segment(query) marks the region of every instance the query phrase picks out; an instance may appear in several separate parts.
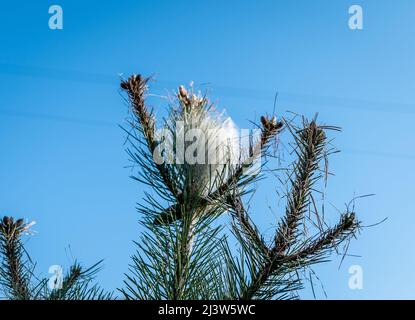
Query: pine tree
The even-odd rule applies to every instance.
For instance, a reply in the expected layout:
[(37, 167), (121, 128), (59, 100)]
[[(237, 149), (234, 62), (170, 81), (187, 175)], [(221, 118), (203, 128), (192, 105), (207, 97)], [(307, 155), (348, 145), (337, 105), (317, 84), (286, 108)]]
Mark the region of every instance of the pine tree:
[[(259, 134), (250, 136), (248, 144), (243, 144), (232, 120), (216, 110), (207, 97), (180, 86), (175, 100), (169, 110), (169, 115), (158, 128), (153, 111), (147, 107), (146, 100), (149, 78), (134, 75), (121, 83), (121, 87), (127, 94), (131, 115), (126, 132), (130, 146), (128, 153), (133, 163), (141, 169), (133, 179), (151, 188), (138, 208), (145, 230), (136, 243), (137, 249), (120, 292), (125, 299), (162, 299), (177, 300), (200, 299), (225, 299), (234, 300), (298, 298), (305, 279), (304, 272), (317, 263), (327, 261), (333, 253), (341, 253), (341, 244), (347, 249), (349, 241), (360, 231), (360, 223), (348, 206), (334, 226), (329, 228), (316, 204), (317, 186), (328, 177), (327, 160), (332, 151), (326, 132), (339, 129), (318, 124), (316, 118), (309, 120), (302, 118), (299, 124), (283, 118), (263, 116), (258, 126)], [(96, 273), (102, 268), (102, 260), (87, 269), (75, 261), (60, 281), (51, 287), (48, 279), (36, 276), (35, 265), (24, 247), (22, 239), (29, 233), (33, 224), (6, 215), (0, 222), (0, 294), (2, 298), (21, 300), (57, 300), (114, 299), (114, 295), (103, 290), (94, 281)], [(291, 151), (296, 158), (286, 172), (286, 178), (277, 180), (285, 189), (285, 210), (270, 240), (266, 238), (251, 218), (249, 202), (260, 180), (273, 171), (265, 169), (269, 159), (275, 160), (269, 150), (274, 140), (279, 139), (284, 130), (291, 136)], [(226, 232), (227, 221), (224, 217), (229, 219), (232, 233)]]
[(112, 295), (99, 288), (98, 285), (93, 283), (94, 277), (101, 267), (102, 260), (89, 268), (85, 268), (75, 261), (67, 273), (61, 280), (60, 286), (56, 283), (49, 286), (49, 279), (36, 276), (35, 271), (35, 265), (23, 245), (22, 238), (29, 233), (33, 222), (29, 223), (25, 223), (23, 219), (16, 220), (12, 217), (5, 216), (0, 222), (0, 293), (2, 298), (14, 300), (78, 300), (101, 299), (109, 299)]
[[(141, 169), (133, 179), (152, 188), (152, 193), (146, 193), (144, 201), (138, 208), (145, 230), (137, 243), (137, 249), (125, 281), (125, 286), (121, 291), (126, 299), (171, 299), (175, 300), (198, 299), (274, 299), (297, 298), (304, 281), (301, 271), (328, 259), (333, 252), (357, 234), (360, 224), (353, 212), (347, 208), (336, 225), (328, 228), (315, 204), (315, 186), (327, 177), (327, 159), (331, 152), (326, 131), (339, 129), (318, 124), (315, 118), (310, 121), (303, 118), (299, 126), (285, 119), (278, 120), (274, 117), (261, 116), (260, 137), (250, 139), (249, 145), (235, 158), (235, 138), (222, 114), (218, 114), (207, 98), (181, 86), (177, 93), (177, 98), (169, 110), (169, 116), (158, 129), (154, 113), (145, 105), (149, 79), (136, 74), (121, 83), (121, 88), (126, 91), (131, 109), (131, 118), (126, 131), (130, 145), (128, 151), (131, 161)], [(254, 168), (259, 159), (266, 154), (273, 140), (277, 138), (285, 128), (293, 140), (292, 151), (296, 159), (288, 171), (284, 184), (287, 189), (285, 212), (271, 240), (266, 240), (250, 217), (245, 201), (263, 175), (263, 171)], [(220, 164), (183, 161), (182, 147), (188, 148), (206, 160), (211, 141), (223, 151)], [(232, 233), (238, 244), (238, 250), (231, 249), (229, 236), (225, 231), (219, 218), (225, 214), (231, 217)], [(180, 139), (197, 128), (207, 139), (186, 141), (180, 145)], [(311, 211), (315, 216), (314, 221), (308, 216)], [(161, 127), (163, 134), (158, 134)]]

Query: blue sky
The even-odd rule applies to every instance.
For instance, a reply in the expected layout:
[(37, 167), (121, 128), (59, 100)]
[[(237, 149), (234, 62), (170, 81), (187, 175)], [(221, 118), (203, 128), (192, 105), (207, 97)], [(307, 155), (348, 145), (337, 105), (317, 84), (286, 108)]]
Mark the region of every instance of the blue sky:
[[(330, 299), (414, 298), (415, 260), (413, 253), (415, 221), (412, 199), (415, 174), (412, 168), (415, 159), (413, 123), (415, 119), (415, 41), (413, 37), (415, 26), (415, 4), (412, 0), (320, 1), (65, 1), (42, 1), (3, 3), (0, 15), (0, 213), (37, 220), (36, 233), (26, 242), (33, 257), (38, 261), (38, 271), (46, 276), (50, 265), (59, 264), (66, 266), (76, 257), (86, 265), (105, 258), (105, 267), (98, 279), (107, 288), (120, 287), (140, 230), (135, 206), (143, 196), (143, 188), (131, 179), (124, 142), (126, 136), (119, 127), (127, 116), (127, 109), (119, 90), (119, 74), (141, 73), (156, 76), (155, 90), (159, 93), (193, 81), (197, 85), (207, 84), (219, 108), (224, 108), (240, 127), (247, 127), (262, 114), (272, 112), (275, 92), (279, 92), (277, 110), (281, 114), (287, 110), (311, 116), (318, 112), (320, 121), (342, 127), (344, 132), (336, 135), (335, 145), (343, 151), (332, 158), (330, 168), (336, 175), (329, 180), (327, 210), (331, 210), (334, 224), (337, 208), (341, 209), (355, 195), (376, 194), (356, 202), (356, 211), (366, 226), (388, 217), (386, 222), (376, 227), (364, 229), (358, 241), (353, 242), (349, 252), (360, 257), (348, 257), (340, 267), (338, 259), (316, 269)], [(271, 181), (258, 191), (260, 201), (253, 214), (257, 222), (269, 222), (266, 203), (276, 202)], [(364, 30), (353, 31), (348, 28), (348, 7), (359, 3), (363, 8)], [(48, 9), (54, 3), (63, 7), (64, 30), (48, 29)], [(356, 264), (363, 268), (363, 290), (350, 290), (348, 286), (348, 267)], [(302, 297), (312, 298), (311, 290), (304, 290)], [(322, 290), (316, 288), (317, 296), (323, 298)], [(161, 101), (158, 109), (161, 114), (164, 106)]]

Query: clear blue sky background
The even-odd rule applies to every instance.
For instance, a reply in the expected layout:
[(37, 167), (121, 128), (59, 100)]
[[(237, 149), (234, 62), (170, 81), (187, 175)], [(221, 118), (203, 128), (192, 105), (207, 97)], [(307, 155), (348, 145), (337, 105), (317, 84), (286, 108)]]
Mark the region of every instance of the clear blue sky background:
[[(215, 99), (241, 127), (250, 127), (249, 120), (257, 120), (261, 114), (272, 111), (275, 91), (279, 92), (278, 113), (288, 110), (308, 115), (318, 112), (320, 120), (344, 128), (334, 142), (343, 152), (332, 158), (331, 169), (336, 175), (329, 181), (328, 200), (340, 210), (355, 195), (374, 193), (374, 197), (358, 200), (356, 210), (366, 226), (388, 217), (387, 223), (364, 230), (359, 240), (350, 245), (350, 253), (361, 257), (350, 257), (339, 267), (338, 260), (316, 269), (329, 298), (363, 299), (372, 298), (415, 298), (414, 249), (415, 214), (413, 203), (414, 180), (415, 60), (415, 2), (411, 0), (389, 1), (354, 1), (350, 0), (310, 1), (55, 1), (36, 1), (2, 2), (0, 13), (0, 212), (38, 221), (34, 229), (38, 232), (28, 240), (28, 248), (38, 263), (38, 271), (46, 276), (50, 265), (59, 264), (66, 266), (76, 257), (87, 265), (104, 257), (106, 266), (98, 278), (106, 288), (120, 287), (134, 248), (132, 242), (140, 232), (135, 205), (143, 196), (143, 188), (129, 178), (128, 158), (124, 150), (124, 134), (118, 125), (123, 123), (127, 110), (119, 91), (119, 73), (156, 74), (156, 89), (174, 89), (176, 85), (194, 80), (196, 84), (208, 83)], [(262, 217), (270, 214), (265, 203), (276, 202), (272, 184), (259, 189), (261, 201), (253, 214), (257, 222), (269, 221)], [(347, 24), (349, 6), (357, 3), (364, 7), (364, 31), (350, 31)], [(64, 11), (64, 30), (51, 31), (48, 27), (48, 9), (51, 4), (61, 4)], [(364, 290), (349, 290), (348, 285), (348, 267), (354, 264), (362, 265), (364, 275)], [(301, 297), (312, 298), (311, 290), (305, 290)], [(326, 210), (334, 212), (332, 223), (336, 214), (335, 208), (327, 204)], [(322, 290), (316, 289), (318, 297), (324, 298)]]

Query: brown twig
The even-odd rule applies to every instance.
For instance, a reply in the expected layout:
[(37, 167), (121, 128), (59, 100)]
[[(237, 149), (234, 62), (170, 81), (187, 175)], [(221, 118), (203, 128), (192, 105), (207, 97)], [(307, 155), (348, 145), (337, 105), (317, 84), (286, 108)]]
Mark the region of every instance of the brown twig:
[[(154, 154), (157, 144), (155, 138), (155, 120), (151, 111), (149, 111), (145, 104), (145, 94), (147, 90), (147, 84), (151, 78), (144, 78), (140, 75), (132, 75), (125, 81), (121, 81), (121, 88), (127, 92), (132, 108), (134, 114), (141, 127), (150, 152)], [(177, 198), (180, 196), (175, 183), (171, 178), (168, 170), (164, 164), (155, 163), (156, 166), (165, 184), (173, 195)]]

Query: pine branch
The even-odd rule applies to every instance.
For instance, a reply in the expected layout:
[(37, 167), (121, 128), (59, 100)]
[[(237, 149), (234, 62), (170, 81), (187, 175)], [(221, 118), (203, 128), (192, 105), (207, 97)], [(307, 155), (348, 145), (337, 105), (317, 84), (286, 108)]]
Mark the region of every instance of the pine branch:
[[(347, 213), (341, 217), (339, 224), (332, 228), (320, 232), (315, 239), (309, 238), (303, 242), (300, 238), (299, 226), (307, 211), (312, 195), (312, 189), (315, 182), (321, 178), (319, 163), (326, 155), (326, 136), (323, 127), (318, 127), (314, 120), (309, 123), (303, 119), (303, 129), (294, 129), (288, 125), (296, 143), (295, 152), (298, 158), (293, 170), (294, 178), (290, 178), (291, 188), (287, 201), (286, 214), (276, 232), (274, 244), (271, 248), (268, 248), (254, 223), (250, 221), (239, 196), (235, 195), (230, 196), (235, 224), (234, 231), (238, 241), (242, 246), (244, 254), (243, 261), (248, 261), (249, 281), (245, 281), (241, 276), (244, 265), (238, 271), (236, 265), (231, 261), (231, 270), (235, 274), (232, 279), (238, 278), (239, 284), (233, 291), (233, 296), (245, 300), (257, 298), (268, 299), (291, 292), (300, 287), (302, 282), (298, 279), (290, 279), (290, 273), (318, 262), (327, 255), (341, 243), (354, 235), (359, 226), (353, 213)], [(227, 260), (233, 260), (229, 256)]]
[(62, 282), (62, 288), (54, 289), (51, 293), (49, 299), (52, 300), (63, 300), (71, 288), (74, 286), (81, 276), (82, 269), (80, 265), (76, 264), (75, 264), (70, 267), (70, 271), (69, 272), (65, 277)]
[(101, 261), (89, 268), (85, 269), (80, 265), (76, 263), (71, 267), (69, 273), (63, 278), (62, 289), (47, 290), (48, 279), (39, 279), (34, 274), (34, 265), (28, 256), (22, 243), (21, 236), (29, 232), (29, 229), (33, 223), (24, 223), (22, 218), (15, 221), (12, 217), (4, 217), (0, 222), (0, 253), (2, 257), (2, 261), (0, 267), (0, 284), (4, 293), (7, 298), (15, 300), (71, 300), (94, 299), (109, 299), (112, 295), (103, 291), (96, 285), (91, 285), (94, 276), (100, 269)]
[(111, 299), (113, 293), (107, 293), (96, 285), (91, 284), (95, 277), (95, 276), (101, 269), (103, 260), (86, 269), (76, 262), (71, 266), (68, 272), (63, 279), (60, 288), (53, 289), (49, 294), (48, 299), (51, 300), (106, 300)]
[[(151, 155), (153, 155), (156, 149), (157, 145), (155, 138), (155, 120), (151, 111), (149, 111), (145, 104), (145, 100), (144, 96), (147, 89), (147, 84), (150, 78), (144, 78), (140, 75), (133, 75), (126, 81), (121, 81), (121, 88), (127, 91), (134, 115), (136, 120), (139, 124), (147, 143), (147, 146)], [(169, 171), (165, 165), (153, 162), (154, 163), (164, 183), (172, 194), (176, 197), (178, 197), (179, 193), (175, 184), (170, 175)]]
[(182, 220), (181, 224), (180, 233), (177, 238), (178, 244), (175, 251), (174, 266), (174, 273), (175, 279), (173, 289), (173, 300), (177, 300), (182, 299), (185, 295), (185, 290), (189, 274), (188, 273), (192, 247), (192, 243), (194, 240), (194, 229), (193, 231), (195, 221), (193, 216), (187, 212), (184, 213), (185, 218)]
[(181, 220), (165, 226), (156, 226), (152, 223), (153, 219), (147, 218), (142, 222), (147, 230), (136, 244), (138, 249), (133, 258), (127, 278), (124, 282), (125, 288), (120, 290), (126, 299), (139, 300), (170, 300), (219, 299), (222, 295), (217, 291), (221, 288), (220, 275), (220, 248), (222, 241), (219, 237), (220, 227), (210, 227), (213, 218), (199, 220), (194, 224), (192, 233), (194, 237), (193, 241), (184, 238), (188, 232), (182, 230)]
[(314, 240), (306, 241), (307, 245), (297, 251), (287, 255), (282, 254), (275, 248), (271, 252), (269, 261), (264, 266), (253, 278), (249, 287), (245, 290), (241, 296), (243, 300), (253, 299), (267, 283), (268, 279), (275, 273), (285, 272), (303, 268), (307, 266), (318, 262), (323, 257), (339, 246), (343, 242), (351, 238), (359, 228), (359, 223), (356, 219), (354, 213), (347, 213), (341, 216), (340, 222), (336, 226), (325, 231)]
[(339, 223), (335, 226), (326, 230), (319, 235), (316, 239), (307, 241), (303, 248), (299, 249), (285, 257), (282, 257), (282, 263), (287, 264), (296, 264), (300, 261), (302, 261), (313, 258), (306, 263), (308, 263), (323, 253), (327, 250), (334, 250), (343, 242), (353, 237), (360, 227), (360, 222), (357, 220), (354, 212), (347, 212), (341, 216)]
[(251, 243), (253, 247), (257, 249), (259, 254), (267, 256), (269, 253), (269, 249), (255, 224), (251, 220), (248, 214), (245, 209), (241, 198), (239, 194), (235, 194), (228, 197), (228, 202), (230, 206), (230, 210), (229, 210), (234, 221), (233, 226), (234, 232), (241, 233), (245, 237), (246, 241)]
[(288, 196), (286, 214), (282, 222), (279, 226), (275, 239), (275, 250), (281, 253), (285, 252), (290, 246), (295, 239), (297, 230), (310, 202), (311, 191), (314, 183), (320, 178), (318, 174), (319, 163), (324, 155), (326, 143), (326, 136), (324, 130), (318, 126), (314, 120), (310, 123), (304, 122), (304, 128), (293, 134), (296, 141), (297, 148), (295, 149), (298, 159), (294, 167), (294, 178), (290, 178), (291, 184), (291, 190)]
[(24, 251), (20, 236), (27, 231), (31, 224), (25, 224), (22, 218), (16, 221), (11, 217), (5, 216), (0, 222), (0, 252), (3, 257), (2, 263), (0, 267), (0, 283), (3, 287), (3, 289), (9, 298), (17, 300), (27, 300), (31, 298), (30, 286), (30, 280), (32, 269), (28, 267), (30, 263), (24, 260)]

